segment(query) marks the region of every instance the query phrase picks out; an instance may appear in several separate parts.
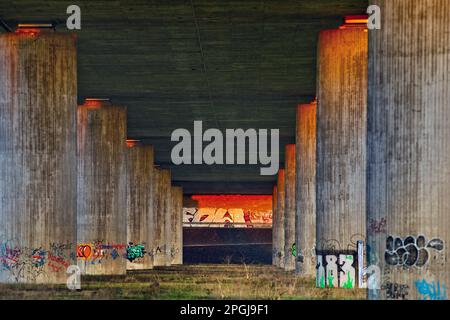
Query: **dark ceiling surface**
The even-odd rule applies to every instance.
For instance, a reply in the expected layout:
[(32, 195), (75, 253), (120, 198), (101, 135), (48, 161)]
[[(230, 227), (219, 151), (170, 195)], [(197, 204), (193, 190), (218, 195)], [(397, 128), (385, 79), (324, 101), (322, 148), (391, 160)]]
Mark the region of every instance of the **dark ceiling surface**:
[(181, 0), (159, 1), (132, 0), (128, 1), (64, 0), (43, 1), (29, 0), (0, 0), (0, 18), (13, 28), (17, 22), (38, 22), (59, 20), (58, 32), (67, 32), (65, 22), (67, 18), (66, 8), (73, 3), (81, 7), (81, 30), (75, 31), (78, 35), (78, 94), (80, 103), (85, 97), (110, 97), (114, 103), (128, 106), (128, 134), (130, 138), (141, 139), (155, 147), (157, 164), (172, 171), (174, 184), (183, 186), (185, 193), (249, 193), (270, 194), (277, 176), (260, 176), (259, 165), (172, 165), (170, 157), (171, 148), (175, 145), (170, 140), (171, 132), (178, 128), (188, 128), (192, 133), (194, 120), (202, 120), (204, 128), (232, 129), (237, 128), (280, 129), (280, 167), (284, 164), (284, 145), (295, 142), (295, 110), (298, 103), (308, 102), (315, 96), (316, 44), (318, 32), (322, 29), (338, 27), (344, 15), (365, 13), (368, 0), (315, 0), (257, 1)]

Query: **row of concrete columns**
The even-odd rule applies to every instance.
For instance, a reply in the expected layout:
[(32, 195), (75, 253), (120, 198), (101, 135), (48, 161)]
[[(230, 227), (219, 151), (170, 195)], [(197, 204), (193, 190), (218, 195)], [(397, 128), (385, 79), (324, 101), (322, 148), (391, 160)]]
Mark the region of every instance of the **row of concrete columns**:
[(76, 42), (73, 36), (41, 31), (0, 34), (0, 278), (0, 282), (51, 283), (66, 283), (68, 266), (78, 265), (82, 274), (105, 275), (125, 274), (127, 269), (147, 269), (157, 265), (182, 264), (182, 189), (171, 185), (170, 170), (154, 168), (154, 148), (132, 141), (127, 141), (127, 107), (114, 105), (107, 101), (87, 98), (85, 104), (77, 107), (77, 75)]
[[(450, 23), (450, 2), (443, 0), (420, 0), (412, 2), (397, 0), (379, 0), (370, 2), (381, 7), (382, 29), (367, 31), (364, 27), (344, 26), (338, 29), (322, 31), (319, 35), (317, 61), (317, 101), (297, 107), (296, 165), (292, 160), (292, 146), (287, 146), (285, 169), (280, 170), (274, 196), (274, 264), (287, 270), (292, 270), (289, 254), (296, 257), (296, 269), (299, 274), (314, 277), (318, 287), (367, 287), (370, 299), (447, 299), (450, 271), (447, 261), (450, 224), (450, 144), (446, 142), (450, 137)], [(292, 248), (292, 215), (295, 211), (295, 246)], [(288, 178), (294, 166), (295, 179)], [(296, 208), (292, 209), (292, 197), (296, 198)], [(360, 281), (366, 272), (367, 281)]]

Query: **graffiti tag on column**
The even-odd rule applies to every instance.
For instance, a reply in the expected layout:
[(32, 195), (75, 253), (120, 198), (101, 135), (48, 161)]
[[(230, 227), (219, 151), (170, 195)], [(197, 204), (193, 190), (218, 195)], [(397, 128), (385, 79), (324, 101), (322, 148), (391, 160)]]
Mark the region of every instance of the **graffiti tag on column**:
[(446, 258), (443, 255), (444, 243), (441, 239), (435, 238), (427, 242), (425, 236), (420, 235), (416, 237), (412, 236), (408, 236), (404, 239), (398, 237), (388, 236), (386, 240), (385, 260), (387, 264), (394, 266), (413, 267), (411, 266), (420, 267), (425, 265), (430, 259), (433, 254), (434, 256), (433, 260), (442, 260)]
[(424, 300), (447, 300), (447, 290), (445, 285), (443, 283), (441, 287), (441, 285), (439, 281), (435, 282), (431, 281), (429, 282), (424, 279), (420, 280), (415, 281), (415, 285), (417, 289), (419, 295), (419, 299)]
[(392, 300), (406, 300), (409, 293), (409, 287), (408, 285), (389, 282), (386, 283), (381, 286), (381, 289), (386, 291), (386, 298)]
[(342, 252), (338, 253), (326, 251), (317, 251), (317, 263), (316, 270), (317, 274), (316, 279), (316, 286), (322, 288), (329, 287), (354, 288), (356, 284), (356, 260), (357, 252)]

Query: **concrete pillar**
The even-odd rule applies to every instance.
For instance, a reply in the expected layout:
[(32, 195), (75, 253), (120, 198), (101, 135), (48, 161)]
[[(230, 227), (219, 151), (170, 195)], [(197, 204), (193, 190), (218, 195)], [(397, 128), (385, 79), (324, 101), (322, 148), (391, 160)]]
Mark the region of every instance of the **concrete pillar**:
[(285, 195), (285, 170), (281, 168), (278, 172), (277, 185), (277, 219), (276, 223), (277, 229), (276, 235), (277, 237), (276, 242), (276, 246), (275, 246), (278, 251), (276, 255), (277, 255), (277, 263), (276, 265), (280, 268), (284, 268), (284, 244), (285, 240), (284, 233), (284, 229)]
[(171, 196), (171, 175), (169, 170), (165, 169), (155, 169), (157, 176), (155, 174), (156, 196), (157, 196), (154, 207), (155, 217), (154, 225), (155, 233), (154, 262), (154, 266), (163, 266), (170, 265), (170, 249), (171, 235), (172, 231), (170, 230)]
[(171, 221), (172, 236), (171, 247), (171, 264), (178, 265), (183, 263), (183, 224), (182, 220), (183, 210), (183, 191), (182, 187), (173, 186), (171, 191), (172, 201), (172, 208), (171, 212), (172, 216)]
[(317, 253), (317, 286), (322, 286), (351, 288), (357, 286), (357, 263), (356, 254), (358, 241), (365, 241), (365, 233), (366, 147), (367, 71), (368, 37), (365, 28), (349, 27), (344, 29), (328, 30), (320, 32), (318, 45), (317, 74), (318, 103), (317, 108), (317, 170), (316, 175)]
[(77, 237), (78, 247), (77, 252), (79, 265), (83, 274), (95, 275), (126, 274), (127, 217), (126, 204), (126, 131), (127, 111), (125, 107), (113, 105), (99, 100), (90, 100), (78, 107), (78, 180), (77, 211), (78, 219)]
[(272, 201), (272, 265), (277, 266), (278, 264), (278, 252), (279, 250), (277, 246), (278, 246), (278, 238), (277, 234), (278, 230), (277, 219), (278, 219), (277, 208), (278, 203), (277, 202), (277, 187), (276, 184), (273, 188)]
[(128, 149), (127, 150), (127, 241), (128, 245), (127, 250), (127, 269), (131, 270), (136, 269), (149, 269), (153, 267), (153, 256), (150, 254), (153, 247), (153, 234), (151, 227), (153, 224), (153, 182), (152, 184), (153, 172), (154, 154), (153, 147), (149, 145), (144, 145), (138, 141), (132, 140), (127, 140)]
[(162, 208), (163, 215), (162, 226), (164, 230), (163, 234), (164, 234), (163, 240), (164, 263), (165, 266), (170, 266), (172, 260), (171, 255), (171, 251), (172, 235), (174, 231), (172, 228), (173, 227), (172, 218), (172, 197), (171, 193), (172, 189), (171, 184), (171, 172), (167, 169), (162, 169)]
[(298, 274), (306, 276), (315, 277), (316, 258), (315, 256), (316, 234), (316, 107), (317, 105), (315, 101), (308, 104), (302, 104), (297, 107), (296, 140), (296, 234), (297, 255), (296, 270)]
[(164, 234), (163, 221), (162, 200), (161, 175), (162, 169), (155, 167), (153, 174), (153, 211), (154, 219), (151, 228), (154, 235), (153, 238), (153, 247), (152, 251), (153, 259), (154, 266), (159, 266), (164, 265), (164, 253), (163, 248)]
[(284, 244), (284, 260), (285, 258), (284, 269), (287, 271), (291, 271), (295, 270), (296, 253), (295, 234), (295, 217), (296, 213), (295, 192), (296, 159), (295, 150), (295, 144), (290, 144), (286, 146), (285, 157), (285, 197), (284, 220), (284, 235), (285, 239)]
[(369, 31), (368, 144), (368, 201), (367, 205), (368, 261), (369, 267), (375, 269), (380, 268), (380, 273), (368, 281), (370, 299), (448, 299), (447, 290), (450, 286), (450, 265), (447, 261), (450, 256), (450, 145), (448, 141), (450, 137), (450, 2), (446, 0), (420, 0), (414, 1), (388, 0), (371, 2), (382, 9), (382, 30)]
[(76, 127), (77, 85), (76, 44), (74, 36), (45, 32), (32, 34), (18, 33), (0, 33), (0, 282), (47, 283), (67, 283), (67, 267), (76, 263)]

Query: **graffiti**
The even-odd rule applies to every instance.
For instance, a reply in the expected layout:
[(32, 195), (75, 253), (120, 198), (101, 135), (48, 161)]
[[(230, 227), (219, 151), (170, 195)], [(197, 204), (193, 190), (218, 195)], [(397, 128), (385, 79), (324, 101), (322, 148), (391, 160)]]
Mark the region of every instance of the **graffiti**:
[(352, 288), (354, 287), (355, 275), (355, 269), (352, 265), (354, 261), (353, 256), (354, 255), (346, 255), (341, 254), (339, 257), (340, 265), (341, 269), (340, 274), (340, 279), (346, 279), (341, 281), (343, 282), (342, 286), (344, 288)]
[(442, 253), (444, 246), (444, 242), (436, 237), (428, 242), (424, 236), (421, 235), (417, 237), (409, 236), (404, 239), (398, 237), (388, 236), (386, 240), (385, 260), (387, 264), (394, 266), (413, 267), (411, 266), (422, 267), (430, 260), (431, 253)]
[(447, 293), (445, 284), (441, 286), (441, 285), (439, 281), (435, 282), (428, 282), (424, 279), (420, 280), (415, 281), (415, 285), (416, 287), (421, 300), (447, 300)]
[(296, 245), (294, 242), (291, 247), (291, 252), (292, 256), (296, 257), (297, 256), (297, 252)]
[(115, 244), (103, 243), (103, 241), (96, 241), (92, 243), (85, 243), (77, 245), (76, 255), (79, 260), (87, 261), (92, 264), (101, 264), (105, 260), (111, 259), (115, 260), (120, 257), (127, 258), (127, 245), (123, 244)]
[(272, 224), (272, 196), (268, 195), (195, 195), (190, 197), (189, 207), (183, 207), (183, 221), (186, 226), (204, 226), (253, 228), (258, 227), (270, 227)]
[(52, 243), (48, 245), (48, 250), (44, 247), (34, 248), (24, 247), (26, 246), (19, 247), (13, 240), (8, 240), (0, 242), (0, 271), (8, 273), (11, 278), (18, 282), (23, 280), (34, 281), (39, 277), (47, 275), (47, 272), (62, 272), (69, 264), (67, 257), (71, 255), (67, 252), (71, 249), (71, 244), (62, 244)]
[(317, 255), (316, 276), (316, 286), (320, 288), (331, 287), (350, 288), (354, 288), (357, 282), (356, 279), (356, 268), (357, 252), (353, 251), (349, 252), (342, 252), (338, 253), (326, 251), (318, 251)]
[(381, 220), (371, 219), (370, 220), (368, 226), (368, 232), (373, 235), (381, 233), (386, 233), (386, 229), (387, 223), (386, 218), (383, 217), (379, 219)]
[(345, 245), (340, 242), (339, 240), (335, 239), (323, 239), (318, 240), (317, 245), (318, 249), (322, 251), (332, 251), (336, 252), (343, 251), (357, 251), (359, 241), (363, 241), (365, 238), (365, 236), (361, 234), (353, 234), (350, 238), (349, 242)]
[(80, 259), (85, 260), (89, 259), (92, 255), (92, 244), (81, 244), (77, 245), (77, 258)]
[(177, 257), (180, 252), (180, 249), (175, 247), (172, 247), (171, 250), (170, 254), (172, 259), (176, 257)]
[(133, 262), (137, 259), (140, 259), (140, 261), (143, 259), (146, 252), (145, 250), (145, 246), (140, 244), (136, 245), (135, 245), (131, 242), (130, 242), (127, 247), (126, 250), (126, 257), (128, 261)]
[(408, 285), (400, 284), (389, 282), (385, 283), (380, 289), (385, 290), (386, 296), (387, 299), (396, 300), (406, 300), (409, 293), (409, 287)]

